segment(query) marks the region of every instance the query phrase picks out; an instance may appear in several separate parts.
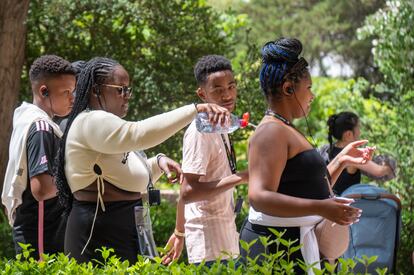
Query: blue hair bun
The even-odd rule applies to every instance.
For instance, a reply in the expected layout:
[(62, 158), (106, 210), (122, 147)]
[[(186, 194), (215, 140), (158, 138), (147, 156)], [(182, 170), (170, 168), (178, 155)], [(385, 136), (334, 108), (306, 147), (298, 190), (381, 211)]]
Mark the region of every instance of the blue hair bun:
[(292, 38), (282, 38), (275, 41), (271, 41), (266, 43), (263, 47), (261, 52), (263, 61), (265, 63), (281, 63), (285, 62), (292, 63), (296, 63), (302, 50), (302, 45), (300, 41), (296, 39)]
[[(283, 82), (283, 78), (295, 64), (297, 64), (299, 60), (299, 56), (302, 51), (302, 44), (298, 39), (292, 38), (280, 38), (279, 40), (267, 42), (263, 47), (261, 51), (262, 57), (262, 66), (259, 77), (261, 88), (265, 95), (271, 93)], [(304, 65), (307, 66), (306, 60)]]

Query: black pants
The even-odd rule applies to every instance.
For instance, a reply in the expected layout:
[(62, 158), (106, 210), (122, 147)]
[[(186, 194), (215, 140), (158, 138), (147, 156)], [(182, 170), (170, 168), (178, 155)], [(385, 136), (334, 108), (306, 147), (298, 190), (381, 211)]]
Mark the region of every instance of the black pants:
[[(279, 247), (278, 249), (276, 242), (266, 247), (264, 247), (259, 239), (260, 236), (266, 237), (270, 236), (269, 241), (276, 240), (277, 236), (271, 232), (268, 228), (276, 229), (279, 232), (283, 232), (286, 230), (282, 238), (286, 240), (294, 241), (298, 240), (291, 246), (294, 247), (299, 245), (300, 237), (300, 227), (280, 227), (264, 226), (251, 223), (246, 219), (241, 229), (240, 235), (240, 239), (248, 243), (252, 242), (253, 240), (257, 240), (254, 245), (251, 246), (249, 252), (245, 251), (241, 246), (240, 251), (244, 264), (247, 262), (246, 258), (249, 257), (253, 259), (257, 256), (259, 257), (256, 263), (260, 265), (265, 258), (262, 254), (274, 254), (281, 250), (287, 251), (287, 247), (279, 243)], [(291, 254), (288, 259), (297, 263), (299, 259), (303, 261), (303, 258), (300, 249)], [(304, 271), (297, 265), (295, 268), (295, 274), (304, 274)], [(284, 259), (287, 260), (287, 256), (285, 254)]]
[[(64, 251), (64, 241), (66, 222), (66, 218), (63, 214), (53, 222), (46, 221), (44, 225), (43, 238), (44, 238), (43, 242), (44, 254), (56, 254)], [(37, 224), (29, 224), (22, 226), (13, 226), (12, 232), (13, 240), (16, 254), (22, 253), (22, 249), (18, 243), (31, 244), (30, 250), (31, 249), (35, 250), (29, 255), (37, 260), (39, 259), (38, 242), (38, 229)]]
[(65, 253), (74, 258), (79, 262), (87, 262), (95, 259), (102, 262), (102, 258), (101, 253), (95, 250), (100, 249), (104, 246), (108, 248), (113, 248), (117, 257), (119, 257), (123, 260), (128, 260), (132, 265), (136, 262), (139, 251), (138, 238), (135, 224), (134, 207), (142, 204), (142, 200), (133, 201), (105, 202), (105, 213), (99, 208), (94, 227), (91, 240), (82, 255), (81, 252), (85, 245), (89, 237), (95, 212), (96, 206), (96, 202), (87, 202), (74, 200), (72, 209), (68, 219), (65, 237)]

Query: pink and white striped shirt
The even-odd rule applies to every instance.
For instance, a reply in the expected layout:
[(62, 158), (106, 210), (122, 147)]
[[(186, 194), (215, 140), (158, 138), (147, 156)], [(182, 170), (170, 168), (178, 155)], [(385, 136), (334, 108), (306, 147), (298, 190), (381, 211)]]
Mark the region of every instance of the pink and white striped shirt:
[[(233, 197), (233, 187), (211, 199), (187, 204), (185, 206), (185, 229), (186, 243), (188, 258), (190, 263), (195, 263), (214, 260), (218, 257), (222, 259), (226, 259), (230, 257), (236, 257), (239, 253), (239, 237), (235, 223), (235, 219)], [(200, 178), (200, 183), (205, 182), (219, 180), (232, 174), (229, 165), (224, 145), (222, 140), (220, 134), (207, 134), (198, 132), (193, 121), (188, 128), (184, 136), (183, 149), (183, 158), (182, 169), (184, 173), (188, 173), (202, 175)]]

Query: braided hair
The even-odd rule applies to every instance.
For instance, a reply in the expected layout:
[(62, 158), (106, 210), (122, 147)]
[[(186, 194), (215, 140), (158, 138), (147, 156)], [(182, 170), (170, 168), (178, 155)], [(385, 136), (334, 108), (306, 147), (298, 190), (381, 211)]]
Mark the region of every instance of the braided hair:
[(328, 119), (327, 123), (328, 127), (328, 134), (329, 148), (328, 152), (329, 156), (329, 160), (333, 158), (333, 146), (334, 148), (333, 140), (333, 136), (337, 140), (341, 140), (344, 132), (349, 131), (353, 131), (358, 124), (359, 120), (358, 116), (352, 112), (342, 112), (337, 114), (331, 115)]
[(76, 77), (77, 79), (79, 75), (82, 70), (85, 66), (86, 65), (86, 61), (80, 60), (76, 61), (75, 61), (71, 63), (72, 66), (76, 73)]
[(68, 132), (75, 118), (88, 107), (92, 90), (95, 90), (99, 96), (99, 91), (97, 85), (102, 83), (106, 80), (111, 77), (115, 67), (120, 64), (116, 61), (108, 58), (96, 57), (87, 62), (83, 67), (81, 71), (77, 76), (77, 82), (75, 90), (76, 94), (74, 105), (69, 115), (67, 124), (62, 138), (60, 141), (55, 170), (56, 182), (59, 200), (66, 210), (67, 215), (70, 211), (72, 206), (73, 196), (68, 184), (64, 169), (65, 163), (65, 146)]
[(305, 74), (309, 72), (307, 62), (304, 58), (299, 56), (302, 51), (302, 44), (298, 39), (292, 38), (281, 38), (274, 41), (266, 42), (261, 51), (262, 59), (262, 66), (260, 72), (259, 78), (262, 91), (267, 99), (269, 95), (280, 96), (282, 84), (286, 81), (291, 81), (297, 83)]

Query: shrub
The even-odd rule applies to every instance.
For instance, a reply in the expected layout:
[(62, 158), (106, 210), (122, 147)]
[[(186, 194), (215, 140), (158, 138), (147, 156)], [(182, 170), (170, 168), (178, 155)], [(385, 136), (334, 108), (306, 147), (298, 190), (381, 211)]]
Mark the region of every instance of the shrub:
[(12, 232), (11, 228), (3, 211), (0, 210), (0, 259), (3, 258), (11, 258), (15, 255), (14, 244), (12, 238)]
[[(259, 274), (292, 274), (294, 266), (298, 266), (304, 270), (312, 268), (315, 274), (351, 274), (356, 263), (352, 260), (340, 260), (341, 264), (341, 268), (336, 271), (337, 265), (332, 265), (324, 262), (322, 270), (317, 270), (300, 262), (296, 263), (288, 260), (288, 255), (301, 247), (292, 245), (288, 251), (283, 251), (270, 255), (266, 255), (264, 260), (261, 265), (256, 264), (256, 259), (248, 258), (245, 265), (241, 264), (234, 260), (230, 260), (227, 265), (221, 264), (219, 258), (210, 268), (206, 267), (203, 263), (198, 266), (175, 262), (168, 266), (161, 265), (161, 258), (149, 259), (138, 255), (138, 262), (131, 266), (128, 261), (121, 261), (114, 253), (113, 249), (104, 247), (99, 250), (103, 258), (103, 262), (92, 262), (79, 264), (74, 260), (61, 253), (57, 255), (44, 255), (44, 261), (38, 262), (30, 257), (30, 246), (23, 246), (23, 253), (16, 256), (15, 260), (4, 260), (0, 261), (0, 274), (106, 274)], [(273, 242), (280, 243), (287, 243), (282, 237), (283, 233), (274, 232), (278, 234), (277, 240), (270, 241), (266, 238), (260, 239), (264, 244), (269, 245)], [(356, 260), (368, 267), (377, 257), (364, 257)], [(243, 247), (248, 250), (254, 243), (242, 243)], [(385, 274), (387, 269), (376, 269), (377, 274)]]

